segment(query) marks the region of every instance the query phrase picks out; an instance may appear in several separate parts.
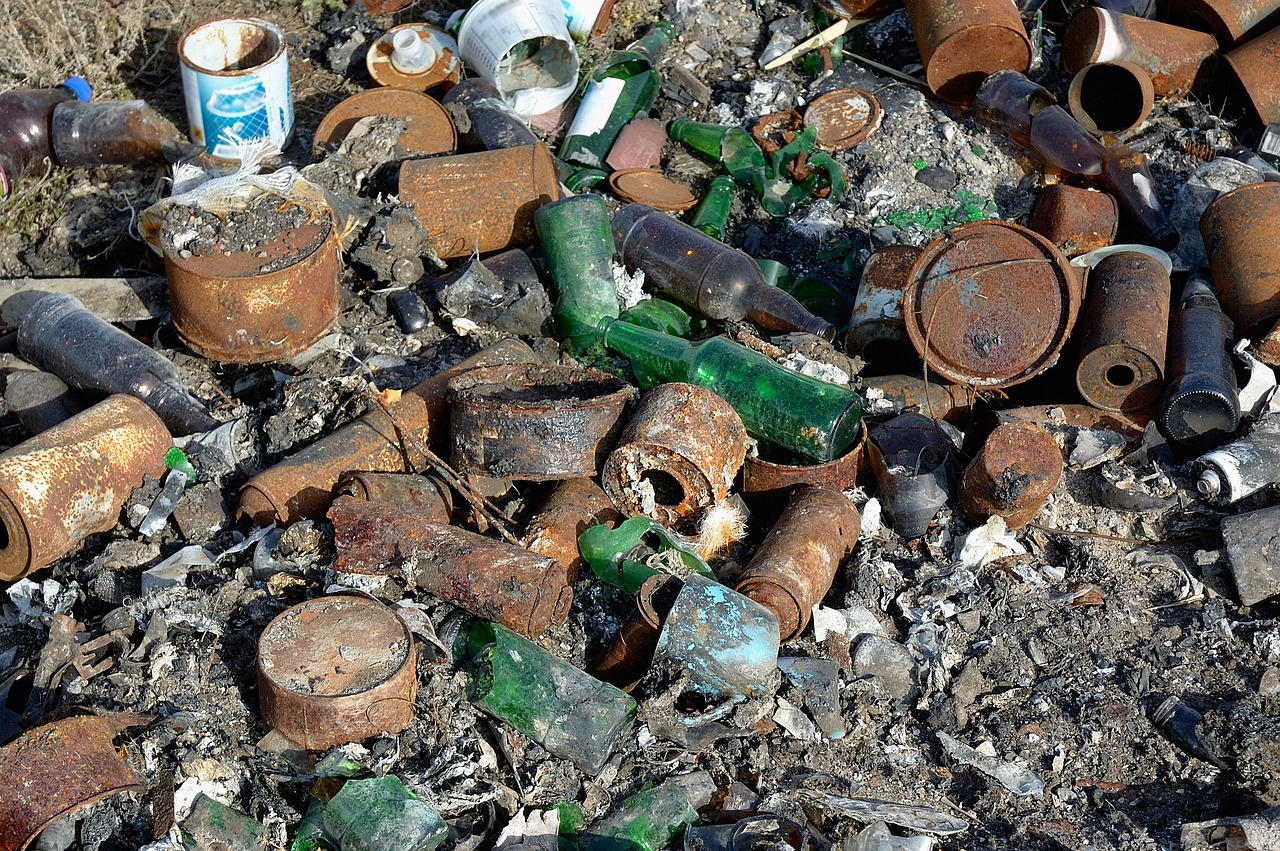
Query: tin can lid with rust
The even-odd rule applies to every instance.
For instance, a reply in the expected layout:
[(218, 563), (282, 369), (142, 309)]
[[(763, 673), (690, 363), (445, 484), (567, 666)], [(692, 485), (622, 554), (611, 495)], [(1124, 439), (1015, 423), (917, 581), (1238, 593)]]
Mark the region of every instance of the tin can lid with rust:
[(640, 202), (659, 210), (672, 212), (690, 209), (697, 203), (698, 199), (688, 187), (669, 179), (658, 169), (648, 169), (642, 168), (616, 171), (609, 178), (610, 187), (615, 195), (624, 202)]
[(406, 121), (406, 131), (397, 142), (409, 155), (416, 156), (428, 156), (454, 153), (457, 145), (456, 129), (448, 113), (438, 101), (420, 92), (399, 88), (377, 88), (358, 93), (342, 101), (325, 115), (314, 134), (313, 155), (317, 156), (340, 145), (360, 119), (373, 115), (387, 115)]
[(1080, 307), (1082, 283), (1060, 250), (1044, 237), (1018, 225), (1003, 221), (983, 221), (964, 224), (938, 237), (916, 258), (903, 299), (904, 318), (912, 343), (931, 368), (953, 381), (988, 387), (1008, 386), (1024, 382), (1053, 364), (1072, 329)]
[(882, 117), (882, 108), (877, 98), (871, 93), (857, 89), (845, 88), (829, 92), (815, 99), (809, 106), (804, 115), (805, 124), (817, 127), (817, 148), (829, 151), (838, 151), (854, 147), (864, 141), (879, 128)]
[(393, 27), (373, 42), (366, 54), (366, 67), (372, 79), (380, 85), (422, 92), (434, 89), (450, 87), (461, 79), (463, 70), (457, 43), (445, 30), (423, 23), (412, 22)]

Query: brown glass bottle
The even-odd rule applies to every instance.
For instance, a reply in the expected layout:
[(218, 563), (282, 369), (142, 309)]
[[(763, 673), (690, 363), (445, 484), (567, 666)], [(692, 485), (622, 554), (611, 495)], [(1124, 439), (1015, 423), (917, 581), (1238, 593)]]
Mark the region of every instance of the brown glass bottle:
[(72, 78), (62, 85), (45, 89), (17, 89), (0, 94), (0, 198), (7, 197), (17, 182), (46, 158), (53, 162), (50, 125), (54, 108), (60, 103), (78, 98), (86, 101), (89, 96), (87, 84), (77, 78)]
[(766, 283), (752, 257), (640, 202), (623, 207), (612, 219), (613, 234), (620, 259), (630, 270), (641, 269), (652, 288), (714, 319), (748, 320), (769, 331), (784, 332), (800, 331), (814, 334), (829, 340), (834, 336), (834, 328), (829, 322), (810, 313), (791, 295)]

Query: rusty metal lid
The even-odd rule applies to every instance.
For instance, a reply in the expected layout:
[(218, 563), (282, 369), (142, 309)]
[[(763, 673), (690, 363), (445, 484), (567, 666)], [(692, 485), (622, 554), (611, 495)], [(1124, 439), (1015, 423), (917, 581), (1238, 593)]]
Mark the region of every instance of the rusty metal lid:
[(817, 147), (829, 151), (845, 150), (865, 141), (880, 125), (882, 118), (882, 108), (877, 98), (871, 93), (859, 89), (845, 88), (829, 92), (815, 99), (809, 106), (804, 115), (805, 124), (817, 127)]
[(1003, 387), (1023, 382), (1054, 363), (1077, 318), (1083, 286), (1061, 251), (1044, 237), (1009, 221), (970, 222), (945, 233), (928, 245), (914, 263), (903, 301), (904, 318), (910, 339), (929, 367), (953, 381), (987, 387)]
[(612, 190), (617, 197), (626, 202), (640, 202), (659, 210), (668, 211), (683, 211), (691, 208), (699, 201), (688, 187), (669, 179), (659, 169), (627, 169), (615, 172), (610, 176), (609, 183)]
[[(457, 43), (449, 33), (442, 29), (424, 23), (410, 22), (394, 27), (373, 42), (366, 53), (366, 67), (372, 79), (379, 85), (403, 88), (423, 92), (439, 87), (444, 90), (461, 80), (463, 68)], [(415, 34), (425, 47), (424, 58), (428, 64), (418, 70), (407, 70), (398, 65), (395, 42), (398, 35), (407, 32)]]
[(448, 113), (438, 101), (420, 92), (398, 88), (377, 88), (358, 93), (342, 101), (325, 116), (317, 128), (313, 143), (313, 156), (319, 157), (326, 151), (335, 149), (341, 144), (357, 121), (371, 115), (388, 115), (406, 120), (408, 127), (397, 143), (413, 156), (425, 156), (454, 153), (457, 145), (456, 129)]

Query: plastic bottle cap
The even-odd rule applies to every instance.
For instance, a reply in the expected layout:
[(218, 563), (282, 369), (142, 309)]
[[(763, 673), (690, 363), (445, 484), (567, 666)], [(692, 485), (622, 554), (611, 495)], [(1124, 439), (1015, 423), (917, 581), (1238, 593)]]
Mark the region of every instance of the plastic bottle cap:
[(431, 67), (436, 62), (436, 54), (428, 42), (421, 37), (419, 33), (412, 29), (406, 29), (396, 33), (393, 38), (393, 51), (390, 62), (394, 68), (402, 73), (413, 74), (421, 72)]
[(1221, 490), (1221, 482), (1215, 470), (1207, 469), (1202, 472), (1200, 480), (1197, 483), (1197, 490), (1203, 495), (1207, 497), (1214, 497), (1218, 496)]
[(71, 90), (81, 102), (85, 102), (89, 101), (92, 95), (92, 87), (83, 77), (77, 76), (73, 76), (66, 79), (61, 85)]

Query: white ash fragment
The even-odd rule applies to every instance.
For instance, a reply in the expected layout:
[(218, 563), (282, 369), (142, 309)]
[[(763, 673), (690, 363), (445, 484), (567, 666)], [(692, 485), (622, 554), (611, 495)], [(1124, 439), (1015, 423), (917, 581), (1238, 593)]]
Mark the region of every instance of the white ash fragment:
[(645, 273), (639, 269), (629, 273), (623, 265), (615, 264), (612, 269), (620, 309), (625, 311), (651, 296), (643, 291)]

